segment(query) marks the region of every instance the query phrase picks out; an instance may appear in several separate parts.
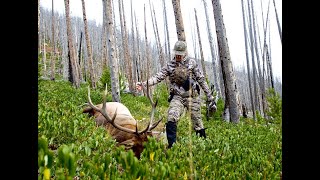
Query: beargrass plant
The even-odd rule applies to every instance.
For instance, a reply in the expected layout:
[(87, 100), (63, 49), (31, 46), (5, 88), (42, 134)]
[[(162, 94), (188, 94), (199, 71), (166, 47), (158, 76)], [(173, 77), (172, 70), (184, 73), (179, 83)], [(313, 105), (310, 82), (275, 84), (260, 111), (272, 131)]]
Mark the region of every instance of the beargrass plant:
[[(249, 123), (244, 120), (237, 124), (221, 121), (220, 114), (223, 106), (222, 101), (218, 101), (218, 115), (203, 121), (206, 128), (207, 139), (199, 138), (192, 128), (190, 114), (186, 111), (178, 122), (177, 141), (171, 149), (167, 149), (166, 141), (158, 141), (153, 137), (146, 143), (140, 159), (136, 158), (131, 150), (126, 152), (123, 147), (116, 144), (103, 127), (97, 127), (92, 118), (82, 112), (83, 105), (87, 100), (87, 90), (88, 84), (82, 84), (80, 88), (76, 89), (72, 87), (71, 83), (63, 81), (56, 82), (43, 80), (39, 80), (38, 87), (39, 92), (38, 103), (38, 179), (131, 179), (147, 180), (152, 179), (274, 179), (281, 179), (282, 165), (282, 130), (280, 125), (276, 123), (267, 124), (262, 122)], [(130, 94), (121, 94), (121, 101), (126, 105), (142, 127), (149, 121), (151, 109), (149, 100), (143, 96), (134, 97)], [(159, 97), (156, 119), (163, 115), (165, 124), (168, 105), (166, 92), (164, 86), (156, 86), (153, 92), (153, 98)], [(97, 89), (90, 92), (93, 103), (97, 104), (102, 102), (102, 90)], [(111, 93), (109, 93), (106, 101), (111, 101)], [(164, 123), (158, 128), (163, 131)], [(280, 112), (274, 110), (270, 112)]]

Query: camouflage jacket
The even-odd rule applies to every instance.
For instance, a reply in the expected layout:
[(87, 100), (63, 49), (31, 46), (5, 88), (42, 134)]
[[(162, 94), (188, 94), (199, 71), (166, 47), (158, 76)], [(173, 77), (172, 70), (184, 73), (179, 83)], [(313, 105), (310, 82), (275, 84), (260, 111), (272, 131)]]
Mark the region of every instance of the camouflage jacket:
[[(156, 74), (150, 78), (148, 80), (148, 84), (151, 86), (156, 84), (160, 82), (166, 78), (167, 76), (169, 77), (170, 85), (170, 91), (173, 91), (174, 93), (179, 95), (188, 93), (186, 90), (176, 83), (177, 81), (177, 75), (174, 71), (180, 67), (184, 69), (190, 76), (195, 83), (192, 88), (198, 83), (203, 90), (207, 97), (211, 96), (211, 93), (208, 86), (206, 82), (203, 74), (195, 60), (191, 58), (187, 57), (180, 62), (176, 62), (175, 58), (171, 60), (163, 67), (162, 67), (161, 71)], [(144, 85), (146, 85), (146, 82), (143, 82)]]

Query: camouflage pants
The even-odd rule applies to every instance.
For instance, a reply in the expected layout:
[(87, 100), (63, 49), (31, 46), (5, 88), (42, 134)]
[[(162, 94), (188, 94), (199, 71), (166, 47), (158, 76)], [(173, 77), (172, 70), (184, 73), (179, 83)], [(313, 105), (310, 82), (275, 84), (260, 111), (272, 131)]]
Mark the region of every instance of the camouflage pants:
[(170, 103), (168, 111), (168, 121), (176, 122), (176, 124), (179, 120), (184, 110), (184, 106), (185, 107), (189, 110), (191, 109), (191, 118), (193, 129), (195, 129), (197, 131), (204, 128), (203, 123), (201, 117), (200, 98), (199, 96), (193, 97), (194, 98), (188, 97), (184, 98), (178, 95), (174, 95), (173, 98)]

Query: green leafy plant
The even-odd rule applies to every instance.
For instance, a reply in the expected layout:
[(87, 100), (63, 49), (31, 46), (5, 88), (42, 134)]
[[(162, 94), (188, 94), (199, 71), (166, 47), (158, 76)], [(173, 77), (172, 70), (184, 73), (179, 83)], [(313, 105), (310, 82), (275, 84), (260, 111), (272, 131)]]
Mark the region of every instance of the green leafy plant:
[(280, 95), (274, 89), (270, 88), (268, 91), (267, 96), (268, 107), (269, 107), (267, 112), (266, 113), (273, 121), (278, 123), (282, 121), (282, 101)]
[[(108, 92), (111, 92), (111, 87), (112, 89), (111, 82), (111, 75), (110, 68), (108, 67), (104, 67), (103, 70), (103, 72), (101, 76), (99, 81), (98, 82), (98, 89), (101, 90), (105, 90), (105, 87), (107, 83), (107, 85)], [(120, 92), (121, 94), (126, 87), (126, 83), (125, 82), (127, 81), (125, 77), (123, 77), (125, 76), (119, 73), (119, 80)]]
[(38, 138), (38, 162), (39, 176), (43, 176), (43, 179), (50, 179), (50, 168), (51, 168), (53, 163), (53, 159), (54, 153), (49, 148), (48, 150), (48, 145), (47, 138), (43, 136)]
[(111, 83), (110, 68), (108, 67), (104, 67), (103, 70), (103, 72), (98, 83), (98, 87), (100, 90), (104, 90), (105, 89), (105, 85), (107, 84), (107, 88), (110, 93), (111, 89)]
[[(97, 127), (93, 118), (82, 113), (83, 104), (87, 101), (88, 84), (83, 84), (76, 90), (70, 82), (62, 81), (38, 80), (38, 168), (39, 174), (37, 179), (71, 179), (75, 178), (86, 179), (138, 179), (142, 180), (153, 179), (279, 179), (282, 171), (282, 128), (278, 123), (266, 123), (262, 121), (253, 121), (249, 124), (250, 118), (237, 124), (229, 123), (221, 120), (221, 115), (223, 111), (223, 102), (220, 98), (217, 103), (218, 110), (211, 120), (203, 122), (206, 129), (207, 139), (200, 138), (192, 128), (191, 114), (187, 112), (182, 115), (179, 121), (177, 131), (177, 141), (171, 149), (166, 148), (167, 144), (166, 139), (158, 141), (152, 137), (144, 144), (145, 148), (141, 155), (140, 159), (135, 158), (131, 150), (126, 152), (123, 146), (119, 146), (103, 127)], [(135, 97), (131, 94), (121, 94), (121, 102), (127, 106), (132, 114), (138, 120), (139, 129), (143, 129), (149, 120), (151, 109), (149, 100), (144, 96)], [(167, 100), (167, 93), (165, 85), (155, 86), (153, 93), (153, 98), (159, 97), (159, 102), (156, 110), (155, 119), (161, 116), (165, 118), (169, 104)], [(94, 104), (102, 103), (102, 90), (96, 89), (91, 91), (91, 97)], [(157, 126), (156, 130), (164, 132), (165, 120)], [(279, 113), (274, 106), (272, 112)], [(106, 100), (111, 101), (110, 93)], [(202, 110), (202, 117), (206, 112)]]

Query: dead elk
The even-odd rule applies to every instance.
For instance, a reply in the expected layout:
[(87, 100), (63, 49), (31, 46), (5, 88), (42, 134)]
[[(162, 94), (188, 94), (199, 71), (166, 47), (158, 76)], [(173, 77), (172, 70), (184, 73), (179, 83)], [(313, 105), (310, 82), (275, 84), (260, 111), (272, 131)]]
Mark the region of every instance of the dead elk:
[(162, 118), (158, 121), (152, 125), (155, 109), (157, 104), (156, 100), (155, 104), (149, 94), (148, 85), (147, 87), (147, 96), (151, 103), (152, 107), (151, 118), (147, 126), (144, 130), (140, 131), (138, 129), (137, 121), (133, 117), (127, 107), (121, 103), (117, 102), (106, 102), (107, 89), (103, 96), (103, 104), (93, 105), (90, 95), (90, 90), (88, 87), (88, 103), (85, 103), (90, 106), (83, 109), (83, 113), (87, 113), (91, 116), (94, 116), (97, 124), (98, 125), (104, 126), (107, 131), (116, 141), (120, 145), (124, 145), (126, 150), (132, 149), (136, 157), (139, 159), (144, 147), (143, 148), (143, 143), (148, 140), (147, 136), (152, 136), (160, 133), (151, 131), (161, 122)]

